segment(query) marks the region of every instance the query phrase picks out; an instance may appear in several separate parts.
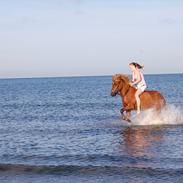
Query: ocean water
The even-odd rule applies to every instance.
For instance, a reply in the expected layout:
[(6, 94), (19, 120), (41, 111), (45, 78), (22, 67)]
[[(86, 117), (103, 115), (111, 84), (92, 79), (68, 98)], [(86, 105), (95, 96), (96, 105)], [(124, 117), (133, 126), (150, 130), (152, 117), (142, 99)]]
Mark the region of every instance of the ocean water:
[(102, 182), (118, 183), (119, 182), (133, 183), (182, 182), (183, 178), (183, 74), (175, 74), (173, 75), (147, 75), (146, 78), (149, 88), (147, 89), (159, 90), (165, 97), (168, 103), (167, 108), (158, 116), (151, 111), (147, 111), (142, 114), (141, 118), (131, 124), (122, 121), (119, 111), (121, 107), (121, 100), (119, 96), (113, 97), (110, 96), (111, 86), (111, 76), (99, 77), (81, 77), (59, 78), (12, 79), (0, 79), (0, 183), (42, 183), (77, 182), (82, 183), (87, 182), (91, 183)]

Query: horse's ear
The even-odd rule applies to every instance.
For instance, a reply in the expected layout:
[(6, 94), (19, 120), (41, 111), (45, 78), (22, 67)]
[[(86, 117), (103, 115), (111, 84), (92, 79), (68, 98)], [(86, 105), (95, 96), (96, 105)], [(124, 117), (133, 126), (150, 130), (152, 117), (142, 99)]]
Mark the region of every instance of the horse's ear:
[(128, 75), (126, 74), (125, 73), (125, 77), (129, 79)]

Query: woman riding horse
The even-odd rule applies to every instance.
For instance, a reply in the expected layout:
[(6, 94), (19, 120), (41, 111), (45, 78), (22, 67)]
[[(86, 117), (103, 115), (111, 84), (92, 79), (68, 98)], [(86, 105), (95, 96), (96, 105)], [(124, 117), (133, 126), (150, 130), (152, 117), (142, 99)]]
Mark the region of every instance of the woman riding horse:
[(135, 85), (137, 86), (137, 90), (135, 94), (135, 97), (137, 105), (137, 114), (140, 114), (140, 95), (144, 92), (147, 87), (147, 85), (145, 81), (144, 76), (140, 69), (143, 69), (143, 65), (142, 67), (140, 64), (133, 62), (129, 64), (130, 68), (132, 72), (132, 82), (130, 84), (131, 86), (135, 86)]

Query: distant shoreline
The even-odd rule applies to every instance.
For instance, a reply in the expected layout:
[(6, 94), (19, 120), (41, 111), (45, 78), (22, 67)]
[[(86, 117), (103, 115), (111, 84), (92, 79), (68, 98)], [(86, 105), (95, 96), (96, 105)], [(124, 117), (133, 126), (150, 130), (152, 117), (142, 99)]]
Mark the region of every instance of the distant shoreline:
[[(75, 75), (76, 76), (72, 75), (74, 76), (42, 76), (26, 77), (4, 77), (0, 78), (0, 80), (7, 80), (11, 79), (9, 80), (18, 79), (44, 79), (59, 78), (76, 78), (91, 77), (110, 77), (113, 75), (83, 75), (79, 76)], [(158, 75), (182, 75), (183, 73), (164, 73), (156, 74), (158, 73), (154, 74), (150, 73), (151, 74), (143, 74), (147, 76)], [(123, 73), (129, 75), (131, 74), (128, 73)]]

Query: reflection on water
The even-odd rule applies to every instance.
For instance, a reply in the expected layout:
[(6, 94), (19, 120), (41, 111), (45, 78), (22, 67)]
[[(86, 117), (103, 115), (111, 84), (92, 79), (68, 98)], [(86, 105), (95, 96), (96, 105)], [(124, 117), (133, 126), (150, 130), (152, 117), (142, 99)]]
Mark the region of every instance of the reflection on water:
[(129, 127), (125, 129), (122, 134), (123, 134), (123, 138), (125, 147), (127, 153), (132, 156), (139, 157), (145, 156), (150, 158), (151, 157), (155, 156), (155, 154), (157, 150), (155, 144), (155, 143), (159, 143), (163, 138), (162, 130), (159, 128), (145, 127), (147, 128), (137, 127)]

